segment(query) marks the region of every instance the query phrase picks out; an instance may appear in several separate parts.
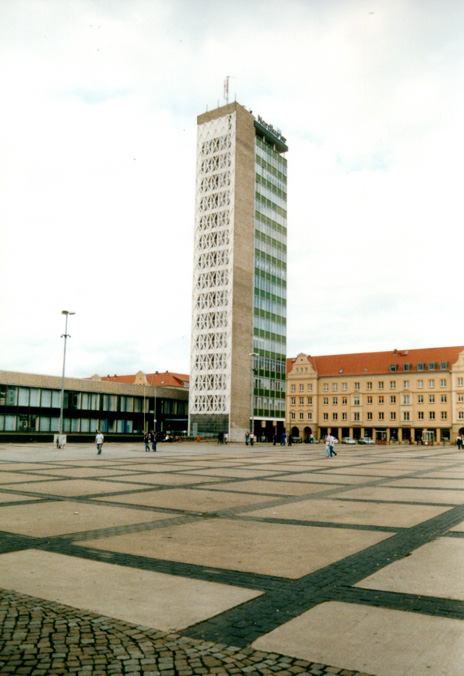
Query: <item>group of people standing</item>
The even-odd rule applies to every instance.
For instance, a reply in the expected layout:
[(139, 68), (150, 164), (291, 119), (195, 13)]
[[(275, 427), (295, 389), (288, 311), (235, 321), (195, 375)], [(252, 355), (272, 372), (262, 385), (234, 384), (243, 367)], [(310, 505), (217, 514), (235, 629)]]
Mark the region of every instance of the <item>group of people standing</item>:
[(152, 445), (152, 451), (156, 453), (157, 447), (157, 441), (156, 434), (153, 430), (145, 433), (144, 436), (145, 452), (150, 452), (150, 442)]

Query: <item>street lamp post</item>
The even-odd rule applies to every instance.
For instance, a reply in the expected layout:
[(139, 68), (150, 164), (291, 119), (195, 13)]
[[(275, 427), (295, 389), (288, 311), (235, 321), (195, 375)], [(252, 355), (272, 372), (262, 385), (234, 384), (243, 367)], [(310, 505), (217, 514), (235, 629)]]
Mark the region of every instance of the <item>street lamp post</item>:
[(251, 428), (250, 432), (254, 434), (254, 384), (255, 376), (254, 359), (259, 356), (258, 353), (253, 352), (248, 355), (252, 357), (251, 368), (251, 376), (252, 374), (251, 381)]
[(66, 351), (67, 339), (68, 337), (72, 337), (67, 333), (68, 321), (68, 317), (75, 314), (75, 312), (65, 310), (61, 312), (66, 316), (65, 323), (65, 333), (61, 335), (62, 339), (64, 336), (64, 345), (63, 360), (62, 377), (61, 388), (60, 407), (59, 430), (57, 441), (57, 447), (60, 448), (64, 447), (65, 441), (63, 438), (63, 418), (64, 396), (65, 372)]

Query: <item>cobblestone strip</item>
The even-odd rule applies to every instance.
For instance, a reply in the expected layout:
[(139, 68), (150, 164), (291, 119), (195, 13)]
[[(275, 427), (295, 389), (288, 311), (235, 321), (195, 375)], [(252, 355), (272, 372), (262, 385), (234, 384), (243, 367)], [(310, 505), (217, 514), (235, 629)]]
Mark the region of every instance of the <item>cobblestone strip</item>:
[(79, 676), (150, 676), (188, 676), (242, 674), (288, 676), (303, 674), (314, 676), (370, 676), (362, 673), (332, 667), (282, 655), (211, 642), (200, 641), (113, 619), (9, 591), (3, 591), (0, 596), (0, 671), (2, 675), (53, 676), (72, 674)]

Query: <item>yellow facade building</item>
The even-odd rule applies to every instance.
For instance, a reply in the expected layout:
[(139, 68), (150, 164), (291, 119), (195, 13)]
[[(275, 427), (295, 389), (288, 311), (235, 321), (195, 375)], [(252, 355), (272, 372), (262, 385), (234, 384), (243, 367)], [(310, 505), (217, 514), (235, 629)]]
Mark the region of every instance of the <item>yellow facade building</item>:
[(457, 435), (464, 433), (464, 346), (453, 347), (403, 350), (313, 357), (302, 353), (287, 360), (286, 429), (293, 437), (321, 439), (329, 432), (340, 440), (347, 437), (357, 440), (372, 439), (378, 443), (454, 443)]

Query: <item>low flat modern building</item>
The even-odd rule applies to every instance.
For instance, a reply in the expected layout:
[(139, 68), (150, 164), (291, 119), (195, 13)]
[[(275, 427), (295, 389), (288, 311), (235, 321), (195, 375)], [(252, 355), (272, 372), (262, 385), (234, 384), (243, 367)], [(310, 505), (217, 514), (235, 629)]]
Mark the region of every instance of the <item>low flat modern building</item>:
[[(186, 432), (188, 422), (188, 376), (169, 373), (144, 374), (140, 372), (130, 376), (107, 376), (102, 378), (96, 375), (89, 379), (65, 378), (63, 409), (63, 433), (68, 436), (68, 441), (81, 440), (94, 436), (97, 429), (116, 438), (129, 438), (155, 428), (159, 431)], [(12, 372), (0, 371), (0, 440), (53, 440), (53, 436), (58, 433), (61, 403), (61, 377)]]
[(346, 437), (357, 439), (368, 437), (379, 443), (399, 442), (426, 443), (454, 442), (457, 435), (464, 433), (464, 346), (322, 356), (315, 357), (301, 353), (295, 358), (287, 359), (287, 398), (286, 421), (287, 432), (302, 438), (312, 435), (319, 440), (329, 432), (341, 440)]

